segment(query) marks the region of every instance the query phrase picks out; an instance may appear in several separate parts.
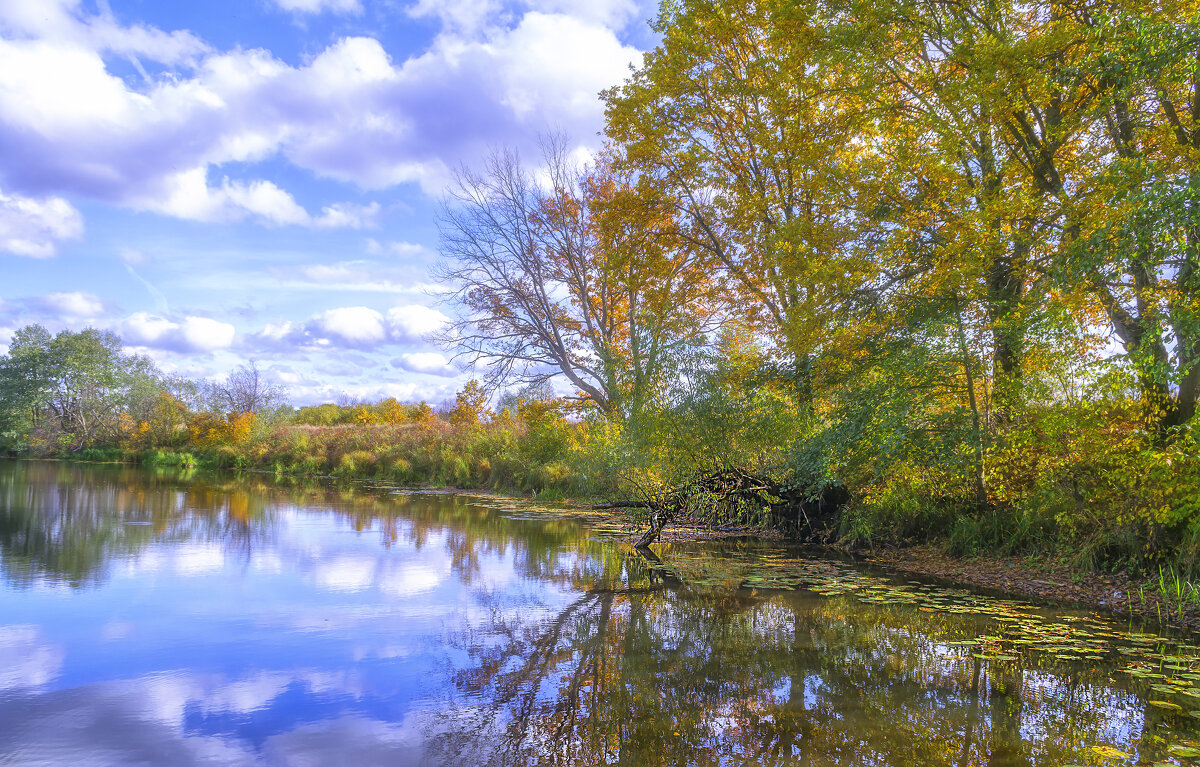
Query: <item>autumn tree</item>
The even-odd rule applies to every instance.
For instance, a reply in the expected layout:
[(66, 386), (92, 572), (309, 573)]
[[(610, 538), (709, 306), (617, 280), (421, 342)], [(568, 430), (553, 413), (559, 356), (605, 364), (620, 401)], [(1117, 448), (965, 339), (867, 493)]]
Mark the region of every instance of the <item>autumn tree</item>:
[(1098, 300), (1138, 372), (1143, 399), (1161, 431), (1192, 421), (1200, 392), (1200, 59), (1200, 3), (1168, 1), (1148, 3), (1119, 3), (1105, 15), (1088, 16), (1085, 9), (1074, 10), (1088, 33), (1083, 65), (1094, 71), (1097, 94), (1091, 116), (1094, 128), (1090, 137), (1102, 154), (1092, 163), (1090, 178), (1079, 184), (1085, 204), (1069, 207), (1064, 227), (1074, 241), (1068, 243), (1066, 267)]
[[(1048, 2), (1028, 3), (918, 2), (878, 9), (870, 17), (888, 26), (887, 44), (869, 47), (915, 113), (949, 127), (950, 146), (969, 146), (977, 161), (963, 160), (964, 174), (979, 177), (972, 189), (1000, 191), (975, 197), (981, 218), (972, 229), (998, 232), (1009, 244), (991, 260), (987, 298), (1000, 370), (1007, 368), (1001, 345), (1007, 338), (1018, 342), (1051, 293), (1028, 290), (1034, 283), (1064, 297), (1076, 322), (1109, 324), (1135, 371), (1146, 415), (1162, 431), (1189, 421), (1194, 413), (1200, 378), (1195, 316), (1197, 107), (1200, 103), (1195, 52), (1200, 36), (1200, 8), (1193, 2), (1126, 3)], [(953, 79), (930, 80), (931, 72), (952, 72)], [(960, 125), (981, 131), (975, 143)], [(894, 41), (910, 40), (905, 54)]]
[(874, 268), (858, 245), (863, 234), (871, 154), (865, 150), (875, 129), (852, 68), (830, 56), (822, 41), (824, 20), (817, 4), (780, 2), (716, 4), (689, 0), (664, 5), (656, 26), (663, 40), (626, 84), (607, 93), (609, 134), (624, 145), (629, 163), (676, 202), (691, 246), (708, 253), (737, 292), (739, 311), (753, 320), (793, 369), (802, 391), (811, 387), (811, 365), (843, 323), (859, 288), (872, 279)]
[(485, 385), (492, 390), (505, 381), (531, 385), (562, 376), (578, 393), (577, 397), (613, 414), (663, 377), (670, 350), (701, 340), (707, 323), (713, 318), (711, 273), (685, 249), (667, 212), (643, 198), (632, 199), (630, 190), (635, 181), (620, 177), (606, 160), (587, 167), (572, 162), (565, 142), (553, 137), (544, 142), (542, 161), (547, 182), (541, 183), (511, 149), (493, 153), (480, 170), (462, 168), (440, 219), (442, 264), (438, 275), (450, 285), (462, 314), (441, 339), (486, 368)]
[(455, 405), (450, 414), (450, 422), (457, 426), (471, 426), (480, 424), (487, 413), (488, 394), (477, 379), (471, 379), (462, 389), (457, 392)]

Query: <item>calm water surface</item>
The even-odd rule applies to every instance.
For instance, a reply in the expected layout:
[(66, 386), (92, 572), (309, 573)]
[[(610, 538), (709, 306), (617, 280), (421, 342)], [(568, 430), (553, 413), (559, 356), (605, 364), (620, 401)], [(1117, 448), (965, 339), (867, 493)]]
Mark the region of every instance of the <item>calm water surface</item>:
[(309, 765), (526, 764), (939, 765), (1188, 764), (1200, 717), (1200, 662), (1187, 638), (1168, 643), (1074, 612), (1053, 611), (893, 581), (817, 562), (813, 588), (780, 589), (780, 563), (796, 553), (764, 543), (664, 549), (660, 568), (613, 542), (589, 517), (564, 518), (479, 499), (202, 474), (158, 473), (128, 468), (0, 461), (0, 765)]

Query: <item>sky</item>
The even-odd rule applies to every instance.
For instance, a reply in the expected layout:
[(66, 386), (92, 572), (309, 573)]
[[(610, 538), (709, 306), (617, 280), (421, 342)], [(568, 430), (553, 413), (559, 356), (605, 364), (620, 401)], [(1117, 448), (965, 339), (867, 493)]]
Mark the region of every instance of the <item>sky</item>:
[(252, 359), (299, 404), (352, 399), (446, 400), (471, 376), (448, 350), (425, 339), (454, 313), (429, 273), (438, 256), (437, 214), (453, 171), (505, 146), (534, 161), (539, 134), (562, 132), (582, 158), (600, 147), (604, 112), (597, 93), (622, 81), (656, 42), (646, 22), (656, 11), (649, 0), (4, 0), (0, 2), (0, 284), (0, 354), (18, 327), (37, 322), (53, 331), (93, 327), (116, 331), (129, 351), (150, 355), (166, 373), (214, 380)]

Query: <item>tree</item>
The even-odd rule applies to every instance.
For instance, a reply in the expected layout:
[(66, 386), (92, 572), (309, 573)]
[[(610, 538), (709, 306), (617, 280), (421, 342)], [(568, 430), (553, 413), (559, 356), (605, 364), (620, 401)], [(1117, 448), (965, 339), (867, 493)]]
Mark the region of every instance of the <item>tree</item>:
[(488, 368), (483, 383), (491, 390), (506, 381), (532, 385), (564, 376), (585, 400), (612, 414), (631, 397), (638, 399), (663, 376), (671, 350), (699, 341), (713, 314), (711, 272), (673, 237), (676, 226), (658, 207), (628, 205), (631, 179), (621, 178), (606, 160), (590, 168), (571, 162), (564, 140), (552, 138), (542, 144), (547, 183), (539, 183), (512, 150), (490, 155), (481, 171), (462, 168), (440, 219), (442, 261), (438, 275), (449, 284), (464, 313), (441, 338)]
[(1200, 170), (1200, 35), (1200, 5), (1191, 0), (1120, 4), (1106, 16), (1084, 17), (1091, 45), (1084, 49), (1086, 58), (1079, 64), (1095, 71), (1096, 91), (1092, 136), (1101, 153), (1080, 196), (1090, 204), (1072, 207), (1065, 228), (1074, 241), (1068, 243), (1066, 270), (1096, 296), (1139, 374), (1141, 392), (1152, 420), (1162, 432), (1193, 420), (1200, 395)]
[(450, 411), (450, 422), (457, 426), (469, 426), (478, 425), (487, 413), (487, 407), (488, 395), (477, 379), (471, 379), (456, 395), (455, 407)]
[(78, 449), (96, 441), (115, 441), (123, 432), (123, 417), (152, 409), (163, 387), (163, 376), (148, 357), (123, 354), (120, 338), (113, 333), (90, 328), (77, 332), (65, 330), (52, 337), (43, 327), (34, 324), (16, 332), (8, 354), (0, 360), (0, 392), (3, 396), (5, 431), (11, 447), (27, 448), (35, 437), (52, 450)]
[(49, 393), (52, 381), (51, 345), (53, 337), (43, 326), (35, 324), (20, 328), (14, 333), (8, 354), (0, 358), (0, 443), (8, 450), (22, 449), (28, 444), (30, 432), (36, 427)]
[(861, 287), (873, 279), (874, 267), (858, 245), (865, 232), (872, 158), (868, 150), (877, 123), (864, 100), (865, 84), (855, 79), (853, 66), (836, 58), (822, 36), (827, 20), (816, 3), (769, 2), (712, 3), (699, 0), (665, 4), (656, 26), (664, 40), (626, 84), (607, 93), (609, 135), (624, 145), (632, 166), (676, 202), (690, 245), (710, 256), (736, 291), (738, 309), (775, 343), (775, 350), (794, 368), (794, 378), (810, 401), (813, 360), (842, 328), (847, 311)]
[(212, 397), (216, 408), (230, 414), (252, 413), (257, 414), (283, 404), (286, 392), (281, 386), (271, 383), (267, 380), (255, 361), (251, 360), (248, 364), (243, 364), (230, 373), (225, 382), (214, 384), (212, 388)]
[[(1021, 341), (1022, 327), (1050, 294), (1024, 292), (1032, 277), (1048, 277), (1079, 320), (1087, 324), (1094, 312), (1111, 326), (1136, 374), (1143, 405), (1152, 424), (1161, 432), (1192, 420), (1200, 390), (1200, 344), (1197, 275), (1200, 234), (1196, 170), (1200, 157), (1200, 75), (1194, 53), (1200, 42), (1200, 7), (1192, 0), (1097, 5), (1084, 2), (982, 3), (965, 0), (932, 2), (917, 1), (874, 14), (876, 22), (885, 17), (896, 37), (910, 41), (907, 55), (884, 47), (888, 68), (916, 111), (925, 110), (937, 124), (951, 125), (951, 146), (973, 146), (978, 161), (963, 168), (979, 177), (981, 221), (974, 228), (987, 229), (988, 210), (1011, 246), (992, 260), (988, 299), (997, 341)], [(969, 131), (953, 139), (960, 126), (978, 130), (988, 142), (972, 142)], [(922, 77), (930, 70), (953, 72), (951, 80)]]

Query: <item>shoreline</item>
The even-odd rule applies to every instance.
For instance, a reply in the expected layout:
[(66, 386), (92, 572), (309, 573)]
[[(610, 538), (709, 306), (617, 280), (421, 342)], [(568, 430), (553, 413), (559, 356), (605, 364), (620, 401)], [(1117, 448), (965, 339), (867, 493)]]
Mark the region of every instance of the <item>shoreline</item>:
[(856, 560), (894, 573), (930, 578), (956, 585), (979, 588), (1011, 596), (1063, 605), (1078, 605), (1097, 610), (1117, 619), (1131, 619), (1165, 630), (1179, 630), (1191, 633), (1200, 632), (1200, 605), (1167, 601), (1155, 580), (1130, 578), (1126, 573), (1096, 573), (1073, 570), (1063, 565), (1043, 562), (1034, 565), (1028, 558), (994, 555), (955, 557), (940, 551), (932, 543), (894, 549), (878, 550), (855, 555)]
[[(983, 589), (1010, 596), (1065, 605), (1073, 604), (1099, 610), (1118, 619), (1134, 619), (1162, 629), (1200, 632), (1200, 600), (1188, 602), (1167, 599), (1158, 581), (1150, 577), (1136, 579), (1123, 572), (1101, 573), (1075, 570), (1048, 557), (1036, 562), (1033, 558), (987, 554), (959, 558), (945, 553), (935, 542), (907, 546), (853, 549), (835, 544), (806, 544), (815, 550), (852, 558), (855, 562), (897, 574), (934, 579), (947, 585)], [(359, 482), (370, 488), (498, 497), (530, 503), (543, 503), (569, 510), (580, 510), (596, 499), (574, 498), (539, 499), (537, 495), (521, 494), (509, 490), (387, 483), (377, 478), (283, 472), (285, 476), (303, 477), (324, 481)], [(779, 543), (802, 543), (782, 533), (749, 525), (716, 526), (691, 523), (684, 520), (664, 528), (658, 540), (665, 542), (699, 542), (749, 538)], [(197, 466), (200, 470), (280, 475), (266, 468)], [(109, 463), (139, 466), (146, 465), (135, 461), (98, 462), (58, 456), (32, 459), (80, 463)], [(616, 509), (610, 510), (614, 519), (628, 520)], [(634, 530), (631, 541), (640, 534)]]
[[(1167, 603), (1155, 580), (1130, 578), (1127, 573), (1100, 573), (1075, 570), (1063, 564), (1044, 560), (1035, 563), (1031, 558), (986, 554), (969, 557), (958, 557), (947, 554), (935, 544), (926, 544), (870, 549), (852, 549), (834, 544), (804, 544), (813, 550), (851, 558), (855, 563), (877, 568), (891, 574), (925, 578), (950, 587), (975, 588), (998, 594), (1061, 606), (1078, 606), (1096, 610), (1116, 619), (1132, 619), (1158, 629), (1200, 633), (1200, 604)], [(671, 543), (716, 541), (747, 538), (787, 544), (800, 542), (780, 533), (744, 526), (718, 528), (691, 524), (683, 524), (663, 531), (660, 540)]]

